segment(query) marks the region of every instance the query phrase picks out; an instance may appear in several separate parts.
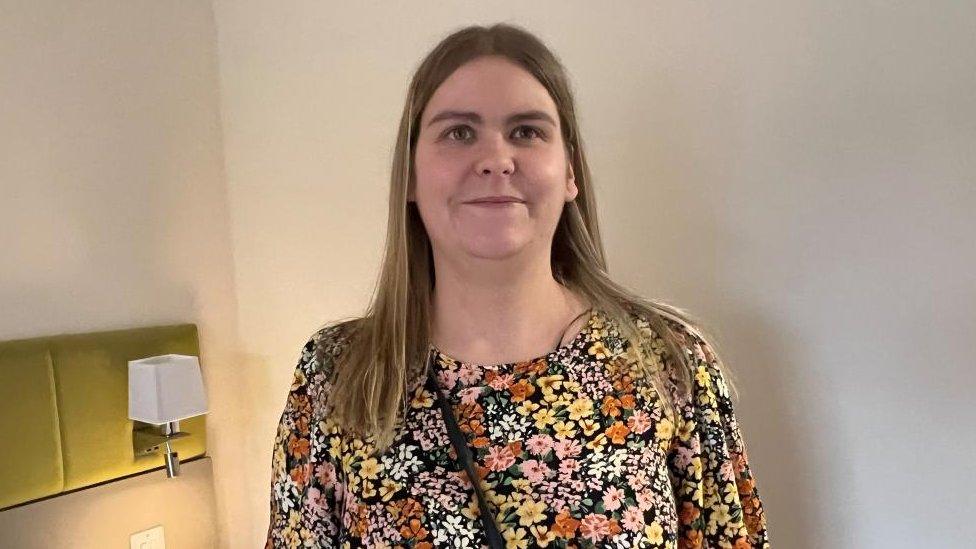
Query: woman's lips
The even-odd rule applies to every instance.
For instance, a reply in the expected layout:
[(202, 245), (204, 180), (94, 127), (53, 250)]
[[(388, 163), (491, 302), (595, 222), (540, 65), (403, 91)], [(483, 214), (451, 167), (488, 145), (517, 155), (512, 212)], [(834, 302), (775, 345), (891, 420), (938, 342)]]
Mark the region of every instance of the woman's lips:
[(480, 202), (467, 202), (465, 203), (471, 206), (486, 206), (498, 208), (499, 207), (509, 206), (513, 206), (516, 204), (520, 204), (522, 203), (516, 200), (494, 201), (486, 201)]
[(486, 207), (491, 208), (505, 208), (517, 205), (523, 203), (518, 201), (483, 201), (479, 202), (469, 202), (464, 204), (472, 206)]

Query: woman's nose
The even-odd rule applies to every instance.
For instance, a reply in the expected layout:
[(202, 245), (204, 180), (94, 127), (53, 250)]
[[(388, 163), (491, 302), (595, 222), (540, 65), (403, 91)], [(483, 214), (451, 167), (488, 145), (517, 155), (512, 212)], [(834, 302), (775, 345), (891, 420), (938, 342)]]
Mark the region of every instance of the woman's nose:
[(485, 145), (481, 159), (477, 163), (476, 170), (479, 175), (490, 175), (495, 174), (512, 175), (515, 168), (514, 158), (509, 145), (505, 142), (503, 138), (495, 138), (487, 141)]

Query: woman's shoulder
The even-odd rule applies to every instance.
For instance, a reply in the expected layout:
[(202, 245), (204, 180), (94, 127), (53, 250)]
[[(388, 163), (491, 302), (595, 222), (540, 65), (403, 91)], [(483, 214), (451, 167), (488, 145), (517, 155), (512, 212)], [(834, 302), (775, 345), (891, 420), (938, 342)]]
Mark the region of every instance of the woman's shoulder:
[[(727, 393), (727, 383), (725, 369), (720, 360), (712, 339), (701, 326), (701, 322), (686, 311), (670, 305), (663, 305), (651, 312), (637, 309), (631, 312), (631, 317), (647, 345), (663, 362), (671, 365), (668, 371), (674, 383), (679, 384), (688, 378), (692, 378), (694, 390), (703, 390), (699, 383), (706, 379), (717, 382), (717, 390), (723, 393)], [(681, 353), (682, 357), (670, 357), (675, 352)], [(686, 391), (677, 391), (677, 394), (687, 394)], [(669, 339), (673, 346), (666, 343)]]
[(691, 315), (675, 306), (664, 304), (659, 304), (650, 311), (645, 307), (634, 307), (628, 308), (629, 316), (642, 336), (651, 340), (661, 340), (670, 337), (683, 352), (696, 352), (709, 347), (697, 320), (692, 319)]
[(308, 337), (302, 349), (300, 363), (308, 376), (324, 376), (328, 378), (332, 376), (335, 364), (349, 344), (362, 318), (353, 318), (334, 321), (318, 329)]

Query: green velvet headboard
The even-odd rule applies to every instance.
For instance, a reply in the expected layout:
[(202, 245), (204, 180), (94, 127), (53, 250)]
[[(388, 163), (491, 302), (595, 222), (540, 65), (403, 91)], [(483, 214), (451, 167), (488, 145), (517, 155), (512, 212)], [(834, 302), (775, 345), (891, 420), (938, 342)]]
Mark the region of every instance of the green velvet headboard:
[[(171, 353), (199, 356), (198, 328), (192, 324), (177, 325), (55, 336), (0, 342), (0, 509), (164, 466), (163, 455), (134, 456), (132, 440), (133, 422), (128, 419), (128, 360)], [(191, 434), (170, 443), (182, 462), (206, 453), (205, 415), (180, 421), (180, 430)]]

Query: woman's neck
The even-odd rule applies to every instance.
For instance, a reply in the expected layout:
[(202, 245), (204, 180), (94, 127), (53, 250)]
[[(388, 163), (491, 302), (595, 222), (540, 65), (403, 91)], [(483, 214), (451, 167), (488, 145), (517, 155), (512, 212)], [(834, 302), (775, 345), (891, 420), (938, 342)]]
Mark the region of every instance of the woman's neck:
[(587, 309), (589, 304), (554, 279), (550, 270), (546, 268), (537, 273), (522, 271), (521, 276), (458, 278), (449, 269), (436, 272), (436, 286), (432, 294), (431, 340), (441, 352), (464, 362), (489, 365), (519, 361), (544, 355), (567, 340), (571, 340), (587, 320), (585, 315), (566, 325)]

